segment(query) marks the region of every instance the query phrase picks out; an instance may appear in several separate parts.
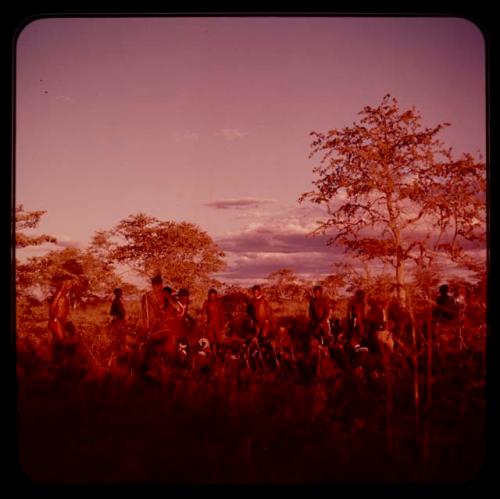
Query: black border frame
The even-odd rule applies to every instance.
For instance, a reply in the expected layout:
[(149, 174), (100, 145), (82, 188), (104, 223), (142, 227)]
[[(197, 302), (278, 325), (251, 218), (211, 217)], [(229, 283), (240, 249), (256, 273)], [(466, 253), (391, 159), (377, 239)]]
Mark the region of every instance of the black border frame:
[[(4, 164), (2, 172), (6, 177), (2, 183), (3, 188), (10, 191), (1, 197), (3, 221), (6, 225), (9, 212), (9, 231), (3, 229), (2, 234), (10, 234), (8, 244), (2, 246), (4, 258), (9, 260), (9, 287), (5, 286), (9, 299), (2, 300), (9, 318), (10, 334), (2, 334), (0, 350), (5, 357), (0, 378), (6, 382), (7, 411), (3, 412), (7, 418), (2, 427), (6, 434), (8, 445), (3, 447), (8, 467), (1, 470), (6, 472), (3, 482), (5, 493), (9, 490), (8, 483), (15, 489), (14, 494), (31, 497), (64, 497), (75, 494), (84, 496), (113, 494), (148, 497), (161, 495), (192, 496), (214, 493), (221, 497), (276, 495), (363, 497), (408, 497), (489, 496), (496, 480), (494, 461), (498, 439), (498, 371), (494, 360), (499, 344), (493, 333), (498, 317), (495, 303), (493, 275), (496, 268), (493, 257), (496, 246), (493, 229), (495, 219), (494, 186), (496, 181), (495, 160), (498, 156), (494, 121), (496, 101), (494, 89), (498, 87), (495, 73), (498, 41), (494, 23), (493, 7), (471, 4), (451, 7), (438, 5), (445, 2), (381, 2), (376, 6), (353, 1), (349, 6), (314, 9), (310, 8), (286, 12), (280, 9), (249, 9), (187, 10), (185, 5), (178, 6), (167, 3), (162, 8), (151, 6), (151, 2), (138, 3), (134, 8), (120, 8), (111, 2), (88, 1), (79, 3), (48, 2), (42, 7), (15, 5), (2, 16), (0, 34), (4, 66), (10, 70), (11, 80), (3, 94), (5, 107), (2, 115), (9, 134), (2, 134), (8, 167)], [(485, 465), (473, 481), (463, 483), (341, 483), (286, 485), (191, 485), (135, 484), (49, 485), (33, 483), (22, 472), (17, 457), (16, 434), (17, 430), (16, 411), (15, 303), (13, 233), (13, 208), (15, 204), (15, 100), (15, 45), (17, 37), (23, 27), (33, 20), (46, 17), (135, 17), (171, 16), (232, 16), (250, 16), (305, 17), (309, 16), (432, 17), (461, 17), (470, 20), (482, 31), (486, 46), (486, 93), (487, 139), (486, 162), (488, 166), (488, 306), (487, 311), (488, 331), (487, 354), (487, 440)]]

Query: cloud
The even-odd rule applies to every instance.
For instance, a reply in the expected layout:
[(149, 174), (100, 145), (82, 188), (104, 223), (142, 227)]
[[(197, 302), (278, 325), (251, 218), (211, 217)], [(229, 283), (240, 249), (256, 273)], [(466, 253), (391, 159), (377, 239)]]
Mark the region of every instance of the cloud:
[(237, 232), (228, 233), (218, 238), (217, 242), (226, 252), (241, 253), (257, 252), (276, 253), (331, 252), (333, 248), (327, 246), (327, 242), (331, 235), (327, 236), (322, 235), (312, 236), (313, 231), (317, 228), (317, 221), (324, 216), (324, 210), (307, 207), (286, 206), (277, 204), (266, 212), (260, 212), (258, 217), (254, 218), (250, 213), (247, 222), (243, 229)]
[(266, 212), (260, 212), (256, 220), (250, 217), (243, 229), (237, 232), (229, 233), (217, 238), (216, 242), (226, 253), (228, 266), (227, 270), (219, 274), (220, 278), (228, 281), (265, 278), (270, 272), (283, 268), (291, 268), (298, 274), (302, 276), (317, 275), (317, 276), (331, 274), (333, 262), (344, 260), (345, 256), (342, 248), (327, 246), (328, 236), (311, 236), (312, 231), (316, 228), (316, 221), (324, 212), (313, 207), (300, 207), (275, 204)]
[(47, 242), (36, 246), (31, 246), (16, 249), (16, 257), (22, 261), (28, 258), (43, 256), (51, 251), (57, 251), (66, 248), (81, 248), (82, 244), (80, 241), (76, 240), (65, 234), (53, 234), (57, 240), (56, 244)]
[[(228, 268), (218, 276), (223, 280), (237, 282), (250, 279), (258, 280), (263, 279), (271, 272), (283, 268), (291, 268), (301, 277), (315, 279), (329, 274), (334, 270), (334, 263), (349, 263), (361, 270), (361, 262), (350, 257), (341, 246), (335, 245), (330, 246), (326, 243), (335, 234), (332, 230), (326, 235), (312, 236), (312, 232), (317, 228), (317, 221), (325, 219), (325, 211), (319, 206), (286, 206), (276, 203), (259, 210), (249, 210), (240, 218), (246, 218), (246, 223), (241, 231), (226, 234), (216, 238), (216, 243), (226, 252)], [(463, 246), (470, 253), (480, 257), (485, 254), (484, 245), (475, 243), (467, 243)], [(411, 240), (425, 234), (426, 230), (421, 226), (420, 230), (406, 236)], [(366, 229), (365, 236), (380, 237), (380, 230)], [(454, 270), (451, 263), (443, 259), (442, 263), (443, 271), (448, 272)], [(378, 264), (375, 260), (369, 267), (375, 268)]]
[(238, 253), (248, 253), (252, 252), (259, 253), (281, 253), (285, 254), (309, 252), (323, 253), (326, 252), (331, 253), (333, 248), (327, 246), (328, 237), (324, 236), (310, 236), (308, 232), (303, 232), (298, 228), (288, 225), (279, 228), (262, 225), (254, 227), (229, 237), (218, 239), (218, 243), (224, 251)]
[(280, 227), (289, 226), (293, 226), (302, 233), (311, 233), (317, 226), (317, 222), (326, 218), (326, 210), (320, 206), (314, 205), (311, 206), (279, 203), (275, 200), (260, 200), (263, 201), (268, 201), (268, 204), (262, 203), (257, 207), (250, 207), (246, 210), (240, 210), (242, 211), (234, 216), (246, 222), (246, 228), (253, 227), (257, 224)]
[(201, 137), (199, 133), (194, 131), (186, 131), (182, 132), (177, 132), (172, 135), (174, 141), (177, 142), (197, 142), (200, 138)]
[(247, 133), (235, 128), (225, 128), (215, 134), (223, 137), (227, 140), (231, 141), (241, 139), (249, 134)]
[(58, 95), (60, 96), (56, 96), (55, 99), (56, 100), (63, 102), (72, 103), (77, 101), (73, 98), (68, 96), (62, 95)]
[(219, 278), (226, 280), (257, 279), (262, 279), (272, 272), (284, 268), (291, 268), (300, 276), (310, 275), (319, 276), (325, 276), (332, 272), (332, 266), (335, 261), (339, 261), (343, 258), (339, 254), (324, 252), (311, 252), (291, 253), (271, 252), (259, 252), (241, 253), (236, 256), (235, 255), (229, 256), (229, 265), (227, 270), (219, 274)]
[(219, 200), (204, 204), (205, 206), (214, 208), (219, 209), (240, 209), (255, 208), (271, 203), (276, 202), (273, 200), (263, 199), (247, 198), (242, 199), (235, 199)]
[(57, 240), (57, 241), (56, 245), (63, 248), (79, 248), (81, 245), (81, 243), (67, 235), (63, 234), (54, 235), (54, 236)]

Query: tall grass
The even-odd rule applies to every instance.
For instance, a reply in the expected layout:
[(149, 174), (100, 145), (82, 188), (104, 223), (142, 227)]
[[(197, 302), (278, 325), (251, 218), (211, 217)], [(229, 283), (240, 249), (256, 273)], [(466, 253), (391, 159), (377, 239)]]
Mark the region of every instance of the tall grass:
[[(322, 358), (320, 369), (307, 357), (297, 355), (295, 368), (254, 372), (241, 368), (206, 371), (166, 366), (160, 384), (127, 377), (107, 367), (121, 340), (109, 323), (109, 303), (72, 311), (70, 318), (75, 325), (80, 344), (81, 370), (65, 365), (52, 368), (46, 305), (19, 312), (17, 326), (20, 451), (22, 467), (31, 478), (44, 481), (106, 481), (217, 482), (375, 480), (390, 481), (447, 480), (458, 481), (475, 476), (484, 459), (484, 378), (482, 345), (462, 351), (451, 346), (431, 352), (419, 335), (426, 310), (415, 310), (413, 338), (409, 353), (396, 349), (393, 354), (358, 356), (340, 352)], [(272, 303), (278, 323), (296, 332), (307, 328), (306, 303)], [(132, 336), (138, 328), (139, 303), (125, 302), (129, 318), (125, 328)], [(420, 425), (420, 391), (415, 397), (415, 388), (426, 387), (423, 433)], [(480, 325), (471, 322), (465, 336), (476, 335)], [(202, 324), (195, 334), (202, 334)]]

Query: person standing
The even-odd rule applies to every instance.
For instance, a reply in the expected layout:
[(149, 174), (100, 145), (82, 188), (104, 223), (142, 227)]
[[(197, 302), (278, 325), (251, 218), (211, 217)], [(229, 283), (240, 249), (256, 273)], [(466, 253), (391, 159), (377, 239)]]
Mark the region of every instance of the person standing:
[(264, 339), (268, 337), (272, 325), (273, 319), (272, 311), (267, 301), (262, 294), (261, 289), (259, 285), (254, 285), (252, 289), (252, 297), (250, 300), (247, 310), (251, 320), (251, 328), (255, 331), (255, 336), (259, 339)]
[(65, 276), (59, 279), (60, 283), (58, 288), (50, 305), (49, 312), (49, 320), (48, 327), (56, 344), (65, 344), (68, 339), (66, 332), (66, 326), (70, 305), (70, 299), (69, 294), (73, 286), (73, 280), (69, 277)]
[(123, 304), (122, 300), (123, 294), (123, 290), (120, 288), (115, 288), (113, 292), (115, 297), (114, 298), (111, 305), (110, 314), (112, 317), (112, 324), (115, 325), (122, 323), (126, 318), (126, 311)]
[(455, 302), (452, 296), (448, 294), (449, 290), (449, 286), (446, 284), (444, 284), (439, 287), (439, 293), (436, 299), (436, 304), (434, 310), (434, 316), (437, 322), (445, 323), (447, 324), (454, 320), (455, 316)]
[(365, 318), (366, 312), (365, 295), (363, 290), (359, 289), (356, 292), (348, 307), (348, 321), (349, 339), (352, 345), (355, 350), (361, 346), (361, 342), (366, 339), (365, 328)]
[(141, 322), (142, 328), (146, 336), (159, 329), (162, 319), (165, 300), (163, 290), (163, 279), (161, 275), (157, 275), (151, 279), (152, 289), (143, 295), (141, 303)]
[(221, 302), (215, 289), (210, 289), (208, 293), (208, 297), (203, 306), (203, 311), (206, 317), (206, 336), (212, 345), (219, 345), (222, 340), (224, 325), (224, 311)]
[(323, 295), (323, 291), (321, 286), (318, 285), (313, 288), (313, 296), (310, 300), (309, 309), (309, 326), (311, 334), (320, 340), (323, 344), (328, 342), (331, 337), (330, 325), (329, 323), (330, 309), (328, 301)]

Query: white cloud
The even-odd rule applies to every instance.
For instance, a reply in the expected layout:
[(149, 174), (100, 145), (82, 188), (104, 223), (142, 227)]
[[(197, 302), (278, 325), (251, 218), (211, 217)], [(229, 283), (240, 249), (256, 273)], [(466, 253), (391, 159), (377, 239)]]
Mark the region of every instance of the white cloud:
[(216, 133), (216, 135), (224, 137), (226, 139), (231, 141), (241, 139), (246, 136), (248, 135), (248, 133), (235, 128), (224, 128), (220, 131)]
[(46, 242), (36, 246), (31, 246), (16, 249), (16, 257), (22, 261), (28, 258), (42, 256), (51, 251), (57, 251), (66, 248), (79, 248), (83, 245), (81, 242), (65, 234), (52, 234), (57, 240), (57, 244)]
[(201, 135), (198, 132), (194, 131), (186, 131), (182, 132), (177, 132), (172, 135), (174, 141), (177, 142), (196, 142), (200, 139)]
[(65, 248), (72, 247), (77, 248), (81, 246), (81, 243), (70, 236), (69, 236), (65, 234), (57, 234), (53, 236), (57, 239), (57, 241), (56, 245)]
[(224, 280), (259, 279), (263, 279), (272, 272), (284, 268), (291, 268), (301, 277), (314, 275), (318, 277), (323, 277), (332, 272), (334, 262), (339, 261), (339, 256), (334, 253), (309, 251), (292, 253), (280, 252), (253, 252), (245, 254), (236, 254), (228, 255), (228, 269), (218, 275)]
[(216, 240), (226, 254), (228, 266), (227, 270), (219, 275), (223, 280), (234, 281), (244, 279), (264, 279), (270, 272), (283, 268), (291, 268), (299, 275), (311, 275), (324, 276), (331, 272), (333, 263), (344, 257), (341, 250), (327, 245), (328, 236), (313, 237), (311, 233), (316, 227), (316, 220), (324, 217), (324, 211), (316, 207), (275, 204), (260, 210), (256, 221), (250, 212), (247, 221), (241, 230), (225, 234)]
[(55, 97), (55, 100), (62, 101), (60, 102), (73, 103), (77, 101), (73, 98), (68, 96), (63, 95), (59, 95)]
[[(334, 234), (311, 236), (317, 225), (317, 221), (324, 220), (326, 216), (325, 210), (319, 206), (287, 205), (276, 203), (267, 207), (258, 209), (254, 215), (251, 210), (240, 217), (247, 222), (240, 231), (223, 234), (216, 241), (227, 254), (228, 269), (220, 274), (221, 279), (234, 282), (244, 279), (264, 279), (270, 272), (283, 268), (292, 268), (300, 277), (307, 278), (313, 276), (319, 278), (332, 272), (334, 263), (348, 262), (357, 267), (361, 263), (350, 258), (341, 246), (328, 246), (327, 242)], [(442, 256), (441, 266), (444, 273), (463, 272)], [(472, 246), (468, 252), (480, 258), (485, 256), (485, 249)], [(376, 271), (379, 265), (375, 260), (369, 266)], [(411, 273), (411, 263), (407, 269)]]

